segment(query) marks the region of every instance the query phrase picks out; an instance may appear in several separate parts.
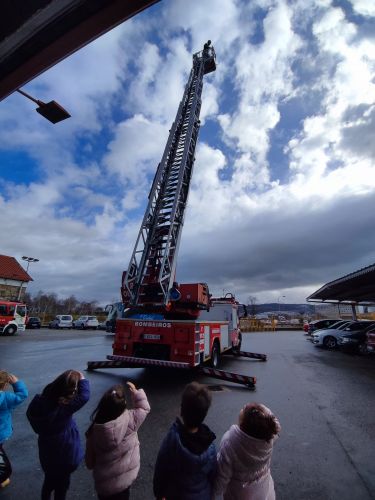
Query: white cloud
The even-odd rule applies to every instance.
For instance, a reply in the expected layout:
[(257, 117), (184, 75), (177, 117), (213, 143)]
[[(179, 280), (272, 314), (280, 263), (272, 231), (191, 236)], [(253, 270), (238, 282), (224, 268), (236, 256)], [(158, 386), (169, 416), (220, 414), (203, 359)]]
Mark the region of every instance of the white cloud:
[[(193, 52), (201, 50), (204, 42), (210, 37), (217, 52), (217, 71), (204, 77), (200, 136), (177, 268), (180, 281), (208, 281), (213, 290), (231, 289), (244, 300), (254, 294), (261, 301), (272, 301), (285, 294), (288, 301), (301, 301), (325, 282), (371, 263), (374, 253), (372, 210), (375, 190), (374, 159), (374, 41), (355, 20), (349, 22), (344, 11), (327, 0), (285, 1), (258, 0), (254, 2), (222, 0), (219, 8), (215, 0), (185, 2), (180, 0), (162, 2), (97, 40), (30, 83), (25, 89), (46, 101), (56, 99), (71, 112), (72, 118), (55, 126), (43, 121), (26, 100), (15, 94), (2, 103), (0, 118), (0, 147), (5, 162), (17, 160), (10, 153), (22, 153), (25, 164), (24, 176), (11, 175), (9, 164), (3, 164), (5, 174), (0, 184), (1, 234), (17, 233), (24, 236), (3, 241), (1, 253), (18, 256), (34, 255), (41, 261), (32, 267), (33, 291), (40, 289), (107, 302), (119, 296), (121, 273), (127, 265), (134, 245), (153, 176), (164, 149), (191, 68)], [(363, 16), (373, 15), (373, 2), (352, 1), (354, 11)]]
[(104, 159), (105, 164), (110, 172), (117, 175), (124, 180), (129, 182), (134, 185), (147, 181), (146, 174), (155, 171), (163, 150), (164, 145), (168, 136), (168, 129), (164, 126), (156, 122), (152, 122), (143, 116), (138, 114), (127, 120), (117, 125), (115, 138), (108, 145), (109, 152)]
[(350, 0), (351, 3), (355, 12), (364, 16), (375, 16), (375, 6), (373, 1), (371, 0)]
[(142, 112), (145, 116), (152, 118), (157, 119), (170, 125), (182, 96), (188, 73), (191, 63), (191, 54), (188, 53), (185, 46), (184, 39), (175, 39), (171, 44), (170, 49), (165, 57), (161, 55), (158, 48), (155, 44), (147, 43), (140, 47), (140, 52), (135, 63), (137, 67), (137, 72), (136, 76), (130, 84), (129, 95), (129, 99), (126, 103), (126, 108), (134, 113)]
[(214, 0), (196, 1), (190, 1), (188, 9), (185, 0), (174, 0), (176, 1), (166, 3), (163, 18), (166, 23), (167, 29), (164, 38), (166, 44), (170, 45), (169, 32), (173, 30), (181, 29), (189, 33), (191, 38), (192, 52), (202, 51), (203, 45), (210, 38), (220, 55), (230, 48), (231, 44), (240, 36), (240, 30), (242, 2), (234, 0), (221, 0), (220, 5)]

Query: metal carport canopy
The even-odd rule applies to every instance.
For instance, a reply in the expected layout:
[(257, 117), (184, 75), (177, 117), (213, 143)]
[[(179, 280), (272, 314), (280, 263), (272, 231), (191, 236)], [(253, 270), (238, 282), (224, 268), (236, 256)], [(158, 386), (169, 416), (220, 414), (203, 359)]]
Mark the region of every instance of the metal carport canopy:
[(350, 304), (365, 305), (375, 303), (375, 264), (369, 265), (371, 266), (366, 267), (340, 278), (326, 284), (305, 299), (309, 302), (346, 303)]

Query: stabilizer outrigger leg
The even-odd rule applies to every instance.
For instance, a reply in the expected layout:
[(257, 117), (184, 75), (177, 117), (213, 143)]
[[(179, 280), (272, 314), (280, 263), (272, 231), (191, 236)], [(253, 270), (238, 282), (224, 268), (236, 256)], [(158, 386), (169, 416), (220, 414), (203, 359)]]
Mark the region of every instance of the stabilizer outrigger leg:
[(149, 366), (190, 370), (196, 373), (238, 384), (244, 385), (250, 389), (255, 389), (256, 379), (255, 377), (243, 375), (213, 368), (200, 366), (193, 368), (186, 363), (150, 359), (127, 357), (128, 356), (108, 355), (107, 360), (99, 361), (87, 361), (87, 370), (90, 371), (97, 369), (116, 368), (133, 368)]
[(232, 354), (239, 357), (243, 357), (261, 360), (262, 361), (267, 361), (267, 355), (265, 354), (248, 352), (246, 351), (237, 351), (233, 350), (231, 354)]
[(255, 389), (256, 377), (248, 376), (230, 372), (208, 367), (199, 367), (196, 369), (198, 373), (209, 376), (210, 377), (228, 381), (246, 386), (250, 389)]
[(130, 368), (155, 367), (174, 368), (187, 370), (191, 368), (189, 364), (184, 362), (176, 362), (164, 360), (160, 360), (144, 358), (139, 358), (127, 356), (113, 355), (106, 355), (107, 361), (87, 361), (87, 370), (91, 371), (95, 369), (106, 368)]

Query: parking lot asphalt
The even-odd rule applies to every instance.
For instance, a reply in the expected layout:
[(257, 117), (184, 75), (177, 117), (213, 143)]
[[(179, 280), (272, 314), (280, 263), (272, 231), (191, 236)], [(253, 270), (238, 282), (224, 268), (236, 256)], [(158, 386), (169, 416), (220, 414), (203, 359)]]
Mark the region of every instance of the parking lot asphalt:
[[(196, 379), (212, 388), (213, 400), (206, 422), (217, 435), (217, 447), (223, 434), (237, 419), (240, 408), (247, 402), (253, 400), (261, 402), (270, 407), (279, 418), (283, 429), (274, 449), (272, 471), (278, 499), (366, 500), (375, 498), (375, 422), (375, 356), (363, 357), (328, 351), (314, 347), (300, 331), (270, 333), (251, 333), (243, 335), (243, 350), (268, 354), (268, 361), (264, 362), (229, 356), (224, 358), (220, 368), (257, 377), (256, 391), (250, 391), (245, 387), (204, 377)], [(13, 337), (0, 337), (1, 366), (24, 380), (29, 387), (30, 398), (13, 412), (14, 435), (5, 445), (14, 467), (11, 484), (0, 492), (1, 499), (35, 500), (39, 498), (43, 475), (38, 461), (37, 440), (24, 414), (30, 399), (58, 374), (69, 368), (85, 370), (87, 361), (104, 360), (106, 355), (111, 353), (112, 336), (101, 331), (53, 331), (44, 329), (27, 331)], [(103, 392), (110, 386), (121, 381), (131, 380), (139, 387), (143, 387), (148, 395), (152, 409), (139, 433), (141, 448), (141, 470), (132, 488), (131, 499), (136, 500), (152, 499), (152, 475), (157, 452), (162, 438), (179, 412), (180, 396), (185, 384), (195, 378), (192, 373), (143, 369), (108, 369), (85, 373), (91, 384), (92, 394), (90, 402), (75, 415), (83, 438), (89, 423), (89, 417)], [(91, 472), (82, 465), (72, 476), (68, 499), (96, 499)]]

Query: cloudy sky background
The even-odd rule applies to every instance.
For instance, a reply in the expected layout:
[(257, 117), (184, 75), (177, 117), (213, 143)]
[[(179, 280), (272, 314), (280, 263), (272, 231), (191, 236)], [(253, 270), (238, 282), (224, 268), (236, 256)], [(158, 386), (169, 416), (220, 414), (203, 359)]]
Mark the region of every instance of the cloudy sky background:
[(242, 302), (255, 295), (258, 303), (281, 301), (303, 303), (308, 295), (327, 282), (375, 262), (375, 165), (375, 3), (371, 0), (272, 0), (189, 0), (162, 0), (30, 82), (23, 90), (44, 101), (58, 100), (73, 117), (54, 126), (33, 111), (33, 104), (16, 93), (0, 103), (0, 253), (16, 257), (22, 263), (23, 254), (40, 259), (28, 269), (35, 281), (28, 288), (33, 295), (40, 290), (102, 303), (118, 300), (122, 270), (127, 268), (145, 207), (152, 179), (161, 156), (191, 68), (193, 53), (201, 50), (206, 39), (211, 39), (217, 54), (217, 71), (205, 77), (199, 142), (177, 266), (177, 279), (181, 282), (207, 281), (213, 294), (232, 291)]

